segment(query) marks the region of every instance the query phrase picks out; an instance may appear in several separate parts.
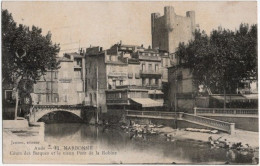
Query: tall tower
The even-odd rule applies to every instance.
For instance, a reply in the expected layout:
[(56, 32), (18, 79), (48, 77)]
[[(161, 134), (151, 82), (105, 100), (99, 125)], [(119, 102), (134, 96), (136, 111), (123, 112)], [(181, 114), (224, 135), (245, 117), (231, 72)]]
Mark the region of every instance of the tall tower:
[(188, 43), (187, 42), (194, 39), (195, 25), (196, 27), (195, 18), (195, 12), (193, 11), (187, 11), (186, 13), (186, 17), (184, 16), (180, 16), (175, 14), (174, 8), (171, 6), (167, 6), (165, 7), (164, 8), (164, 15), (162, 16), (161, 17), (159, 13), (152, 13), (151, 15), (152, 43), (152, 47), (158, 49), (167, 51), (171, 53), (174, 53), (180, 42)]

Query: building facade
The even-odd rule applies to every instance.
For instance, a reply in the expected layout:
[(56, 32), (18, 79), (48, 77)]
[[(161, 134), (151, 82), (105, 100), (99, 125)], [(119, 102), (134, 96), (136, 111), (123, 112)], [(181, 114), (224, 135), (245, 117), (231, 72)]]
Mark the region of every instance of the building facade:
[(175, 66), (168, 68), (168, 83), (169, 87), (168, 92), (168, 108), (172, 111), (176, 109), (179, 111), (189, 112), (190, 111), (195, 107), (195, 95), (197, 92), (198, 88), (194, 86), (193, 81), (193, 77), (189, 69), (187, 68), (178, 68)]
[(57, 60), (59, 63), (59, 68), (55, 70), (48, 70), (45, 75), (44, 75), (38, 80), (36, 84), (34, 84), (34, 89), (32, 95), (32, 100), (34, 105), (73, 105), (84, 104), (85, 92), (84, 82), (85, 70), (84, 72), (85, 66), (85, 61), (82, 55), (75, 53), (65, 53), (63, 57), (57, 58)]
[(91, 47), (86, 50), (86, 85), (86, 103), (89, 105), (95, 106), (99, 108), (105, 113), (108, 109), (121, 108), (137, 108), (148, 107), (148, 103), (145, 105), (141, 98), (145, 99), (146, 102), (150, 102), (150, 105), (155, 102), (158, 106), (162, 106), (162, 100), (161, 81), (162, 77), (161, 68), (161, 60), (159, 52), (151, 49), (146, 49), (141, 46), (129, 45), (124, 45), (122, 43), (113, 45), (110, 49), (102, 51), (100, 47)]

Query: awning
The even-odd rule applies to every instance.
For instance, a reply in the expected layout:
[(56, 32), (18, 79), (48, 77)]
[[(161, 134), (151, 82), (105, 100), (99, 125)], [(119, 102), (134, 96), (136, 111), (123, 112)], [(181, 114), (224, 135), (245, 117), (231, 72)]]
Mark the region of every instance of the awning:
[[(241, 95), (242, 96), (236, 95), (231, 96), (227, 95), (226, 97), (226, 101), (228, 102), (233, 101), (247, 101), (250, 99), (248, 98), (247, 98)], [(217, 96), (211, 96), (211, 97), (221, 101), (224, 101), (225, 100), (225, 96), (215, 95)]]
[(148, 94), (165, 94), (160, 90), (148, 90)]
[(258, 94), (244, 94), (243, 97), (247, 98), (245, 99), (254, 100), (258, 100)]
[(134, 102), (142, 105), (142, 107), (159, 107), (163, 106), (163, 102), (156, 101), (152, 99), (148, 98), (132, 98), (130, 99)]

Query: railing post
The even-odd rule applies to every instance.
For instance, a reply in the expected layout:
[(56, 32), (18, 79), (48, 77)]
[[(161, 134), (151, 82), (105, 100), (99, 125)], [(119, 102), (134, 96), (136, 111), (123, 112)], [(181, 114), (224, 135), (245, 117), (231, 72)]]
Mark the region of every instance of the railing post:
[(235, 130), (235, 123), (230, 123), (230, 127), (229, 134), (232, 134), (230, 135), (234, 134)]
[(197, 107), (194, 107), (194, 115), (197, 115)]
[(178, 112), (178, 118), (181, 119), (182, 119), (183, 115), (183, 112)]

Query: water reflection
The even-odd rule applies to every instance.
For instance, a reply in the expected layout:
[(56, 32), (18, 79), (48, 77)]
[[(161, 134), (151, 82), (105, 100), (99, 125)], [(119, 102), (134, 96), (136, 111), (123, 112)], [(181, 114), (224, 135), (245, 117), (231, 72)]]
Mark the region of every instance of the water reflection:
[(74, 123), (70, 124), (46, 124), (45, 131), (45, 141), (62, 145), (65, 143), (73, 145), (78, 144), (90, 144), (95, 146), (100, 149), (104, 150), (115, 151), (118, 155), (113, 158), (113, 162), (118, 163), (182, 163), (220, 164), (229, 163), (252, 163), (252, 154), (243, 154), (236, 151), (229, 151), (225, 149), (212, 148), (208, 145), (204, 143), (195, 141), (179, 140), (173, 141), (175, 142), (166, 141), (163, 136), (149, 136), (130, 139), (130, 134), (113, 129), (104, 129), (101, 127), (89, 126), (85, 124), (79, 124)]

